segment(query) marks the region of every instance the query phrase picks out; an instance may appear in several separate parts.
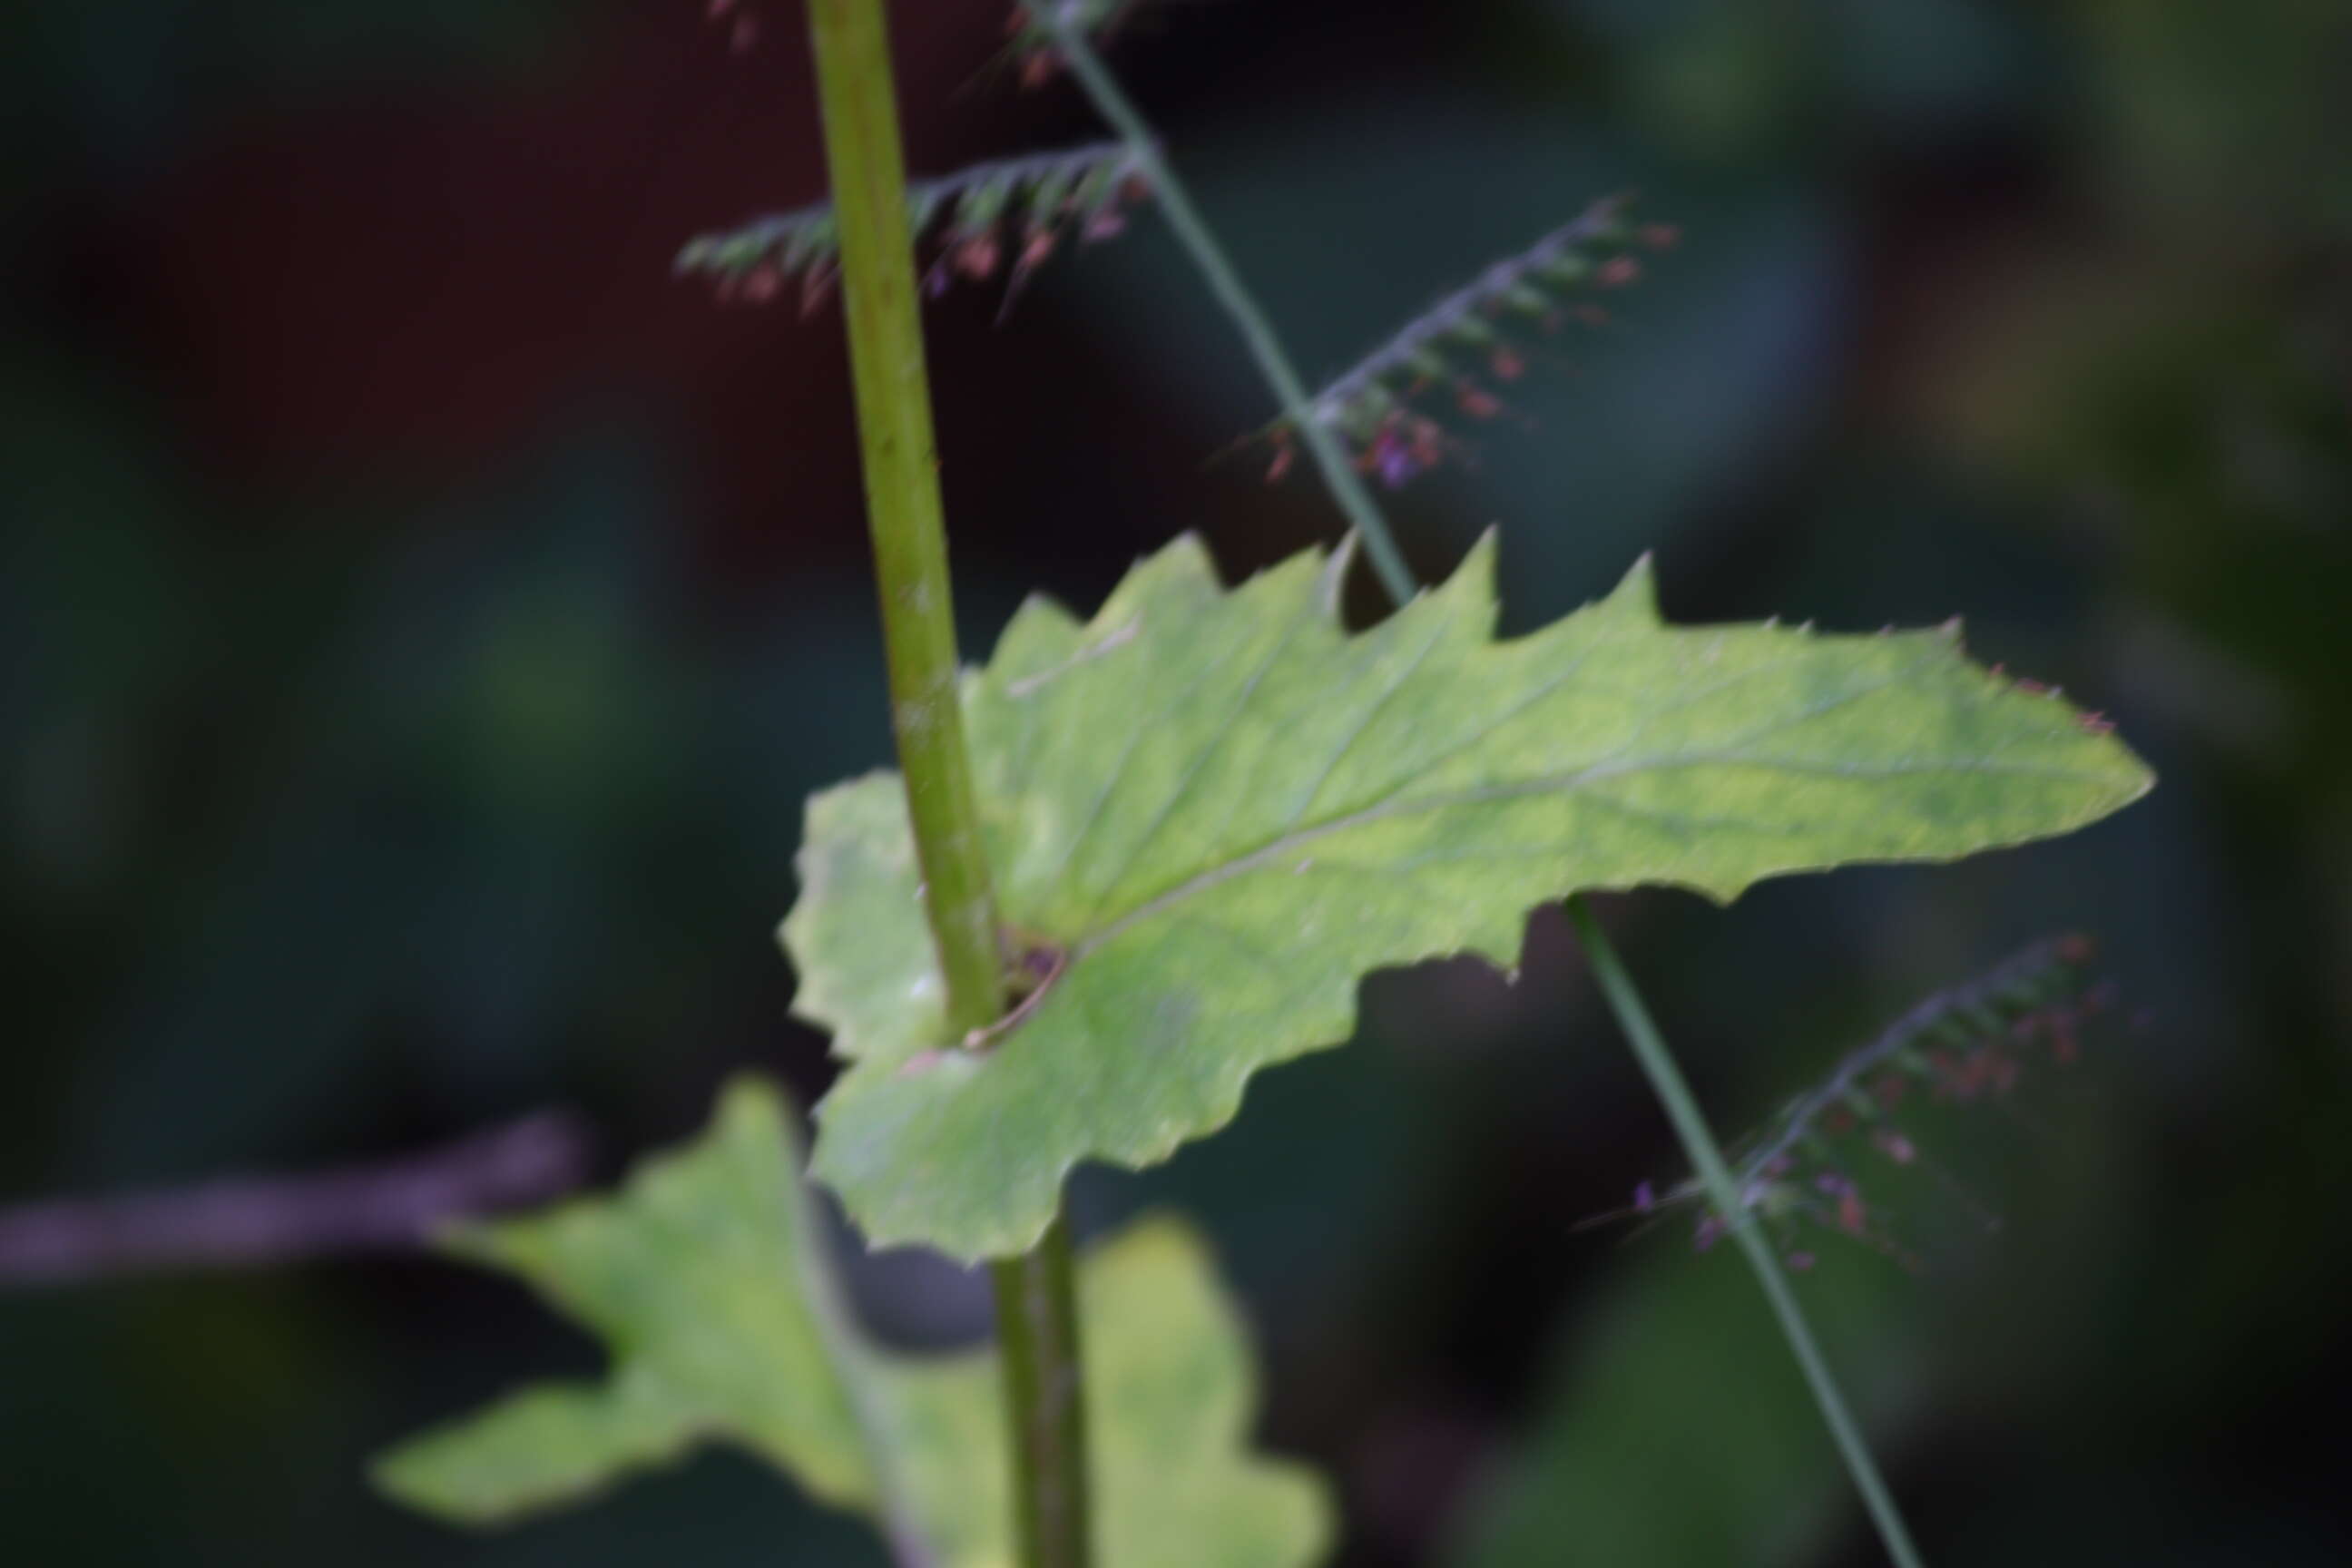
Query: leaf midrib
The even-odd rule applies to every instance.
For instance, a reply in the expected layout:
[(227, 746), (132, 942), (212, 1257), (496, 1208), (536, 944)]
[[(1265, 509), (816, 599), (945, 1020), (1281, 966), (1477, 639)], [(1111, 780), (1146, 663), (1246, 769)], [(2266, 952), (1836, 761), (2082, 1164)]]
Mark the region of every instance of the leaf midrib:
[(1073, 960), (1081, 959), (1133, 928), (1203, 891), (1255, 870), (1316, 841), (1376, 821), (1427, 811), (1484, 804), (1548, 793), (1571, 793), (1597, 781), (1685, 766), (1726, 765), (1831, 777), (1875, 778), (1938, 773), (1979, 773), (2105, 783), (2116, 782), (2109, 772), (2024, 764), (1955, 762), (1870, 767), (1794, 758), (1762, 757), (1727, 752), (1698, 752), (1598, 763), (1567, 773), (1407, 800), (1391, 797), (1345, 816), (1291, 833), (1203, 871), (1126, 912), (1074, 944)]
[[(1605, 626), (1591, 643), (1538, 687), (1444, 751), (1392, 783), (1379, 802), (1302, 830), (1295, 826), (1328, 782), (1331, 768), (1327, 764), (1305, 805), (1271, 839), (1201, 872), (1115, 916), (1108, 929), (1092, 930), (1102, 897), (1116, 889), (1118, 878), (1112, 878), (1082, 924), (1090, 930), (1072, 942), (1072, 958), (1080, 957), (1197, 884), (1213, 885), (1253, 868), (1260, 858), (1277, 858), (1288, 848), (1383, 815), (1380, 807), (1412, 808), (1397, 796), (1429, 774), (1486, 742), (1553, 695), (1604, 649), (1623, 640)], [(1663, 718), (1685, 710), (1749, 680), (1801, 665), (1813, 651), (1810, 645), (1787, 658), (1769, 660), (1686, 692), (1647, 713), (1610, 755), (1550, 781), (1529, 781), (1526, 793), (1544, 794), (1550, 787), (1571, 788), (1597, 768), (1620, 761)], [(1944, 657), (1949, 648), (1937, 643), (1890, 676), (1847, 690), (1736, 738), (1733, 745), (1747, 746), (1791, 731), (1851, 703), (1895, 688)], [(1416, 655), (1405, 675), (1382, 691), (1373, 707), (1383, 708), (1419, 668), (1428, 649), (1442, 638), (1442, 633)], [(1229, 723), (1194, 763), (1195, 770), (1232, 732)], [(1340, 753), (1351, 749), (1361, 733), (1360, 724), (1341, 742)], [(1102, 795), (1106, 797), (1124, 769), (1124, 758)], [(1427, 805), (1476, 804), (1433, 798)]]

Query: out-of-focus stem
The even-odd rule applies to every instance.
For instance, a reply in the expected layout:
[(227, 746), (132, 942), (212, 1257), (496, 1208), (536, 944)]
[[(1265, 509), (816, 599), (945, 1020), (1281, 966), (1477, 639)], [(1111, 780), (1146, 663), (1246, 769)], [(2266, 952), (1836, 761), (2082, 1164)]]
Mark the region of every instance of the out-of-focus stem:
[(1031, 1253), (991, 1266), (1015, 1469), (1013, 1496), (1017, 1542), (1026, 1568), (1083, 1568), (1089, 1559), (1089, 1510), (1086, 1414), (1080, 1372), (1079, 1325), (1072, 1286), (1074, 1269), (1066, 1226), (1058, 1215)]

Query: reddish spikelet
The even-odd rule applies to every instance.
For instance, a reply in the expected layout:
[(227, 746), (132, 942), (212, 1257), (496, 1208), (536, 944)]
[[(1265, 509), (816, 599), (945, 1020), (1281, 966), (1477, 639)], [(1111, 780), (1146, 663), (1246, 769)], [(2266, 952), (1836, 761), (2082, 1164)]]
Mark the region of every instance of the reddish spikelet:
[[(1600, 251), (1623, 246), (1622, 197), (1594, 203), (1586, 212), (1523, 251), (1492, 264), (1473, 281), (1441, 299), (1370, 354), (1325, 385), (1309, 400), (1304, 415), (1343, 437), (1353, 447), (1355, 464), (1394, 486), (1437, 464), (1447, 449), (1443, 434), (1421, 416), (1401, 428), (1390, 416), (1431, 386), (1449, 386), (1461, 411), (1474, 419), (1490, 419), (1506, 411), (1504, 403), (1478, 379), (1482, 373), (1499, 382), (1517, 381), (1528, 366), (1520, 348), (1506, 336), (1532, 320), (1553, 331), (1566, 316), (1562, 293), (1592, 286), (1619, 287), (1639, 277), (1640, 262), (1622, 251), (1601, 260)], [(1585, 320), (1606, 321), (1588, 304), (1578, 309)]]
[(1483, 420), (1491, 418), (1501, 412), (1502, 405), (1499, 400), (1467, 378), (1463, 378), (1456, 385), (1457, 401), (1463, 411), (1471, 417)]
[(1412, 424), (1410, 451), (1414, 460), (1424, 468), (1434, 466), (1443, 455), (1444, 437), (1439, 426), (1427, 419), (1417, 419)]
[(976, 279), (985, 279), (993, 274), (1001, 258), (1001, 245), (992, 231), (983, 231), (955, 242), (950, 248), (955, 268), (965, 276)]
[[(1136, 153), (1122, 142), (1108, 142), (1061, 151), (980, 163), (945, 177), (909, 184), (909, 216), (918, 237), (938, 221), (938, 256), (922, 279), (926, 293), (938, 296), (958, 277), (990, 278), (999, 274), (1006, 243), (999, 232), (1019, 231), (1022, 238), (1007, 297), (1054, 250), (1066, 228), (1076, 226), (1085, 242), (1107, 238), (1123, 227), (1121, 201), (1142, 192), (1131, 179)], [(805, 279), (837, 267), (838, 237), (832, 207), (821, 204), (761, 219), (730, 232), (700, 236), (682, 249), (677, 270), (708, 275), (721, 285), (721, 298), (731, 298), (756, 271)], [(737, 0), (730, 0), (723, 14), (740, 24), (751, 19)], [(780, 290), (764, 281), (751, 286), (755, 298), (769, 299)], [(831, 283), (823, 279), (809, 286), (811, 299), (824, 299)]]
[(1423, 468), (1414, 454), (1412, 442), (1403, 435), (1397, 421), (1392, 417), (1379, 431), (1368, 454), (1371, 468), (1390, 489), (1399, 488)]
[(810, 317), (831, 297), (838, 276), (836, 268), (828, 266), (813, 268), (803, 276), (800, 311), (803, 319)]
[(1680, 243), (1682, 232), (1679, 226), (1669, 223), (1653, 222), (1643, 225), (1637, 231), (1637, 237), (1642, 244), (1652, 250), (1662, 251), (1672, 249)]
[[(1738, 1171), (1742, 1208), (1766, 1219), (1794, 1215), (1865, 1242), (1911, 1268), (1916, 1264), (1873, 1225), (1874, 1209), (1834, 1153), (1834, 1141), (1864, 1130), (1874, 1151), (1895, 1165), (1912, 1166), (1921, 1156), (1911, 1137), (1890, 1121), (1918, 1079), (1938, 1102), (1960, 1104), (2012, 1092), (2022, 1078), (2024, 1052), (2047, 1039), (2053, 1058), (2064, 1063), (2077, 1058), (2081, 1020), (2113, 1005), (2112, 984), (2088, 984), (2081, 971), (2094, 951), (2084, 937), (2066, 936), (2030, 947), (1975, 980), (1927, 998), (1865, 1046), (1845, 1057), (1827, 1079), (1791, 1103), (1769, 1135), (1741, 1162)], [(1697, 1241), (1702, 1249), (1727, 1232), (1729, 1219), (1711, 1207), (1703, 1208)]]
[(739, 56), (748, 53), (756, 45), (760, 31), (758, 18), (747, 12), (737, 16), (730, 30), (730, 51)]
[(752, 269), (743, 279), (742, 293), (750, 303), (763, 305), (772, 302), (782, 286), (782, 276), (773, 268), (763, 265)]
[(1018, 275), (1024, 276), (1050, 258), (1056, 245), (1056, 237), (1051, 229), (1033, 229), (1025, 238), (1015, 268)]
[(1057, 0), (1051, 7), (1052, 20), (1042, 16), (1027, 4), (1014, 4), (1005, 18), (1005, 33), (1012, 41), (1012, 50), (1021, 57), (1021, 76), (1024, 87), (1049, 79), (1063, 64), (1063, 43), (1057, 28), (1101, 39), (1118, 24), (1128, 6), (1128, 0)]
[(1287, 474), (1295, 459), (1295, 449), (1286, 437), (1277, 437), (1275, 442), (1274, 455), (1265, 475), (1265, 482), (1269, 484), (1277, 483)]

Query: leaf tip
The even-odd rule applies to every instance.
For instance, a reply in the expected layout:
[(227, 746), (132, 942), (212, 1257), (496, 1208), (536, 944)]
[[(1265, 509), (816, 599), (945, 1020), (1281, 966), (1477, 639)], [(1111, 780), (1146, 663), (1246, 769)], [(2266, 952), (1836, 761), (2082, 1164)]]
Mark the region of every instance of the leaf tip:
[(1340, 619), (1347, 576), (1356, 558), (1360, 542), (1358, 531), (1350, 530), (1332, 551), (1322, 569), (1318, 589), (1318, 601), (1325, 616), (1335, 622)]
[(1490, 524), (1482, 531), (1444, 586), (1450, 588), (1459, 583), (1475, 591), (1482, 591), (1490, 602), (1497, 597), (1499, 575), (1499, 528)]
[(371, 1456), (363, 1464), (363, 1476), (371, 1490), (385, 1500), (408, 1510), (457, 1522), (453, 1516), (444, 1512), (428, 1489), (419, 1488), (415, 1473), (415, 1443), (403, 1443)]
[(1087, 625), (1087, 635), (1098, 637), (1136, 617), (1146, 605), (1166, 603), (1194, 604), (1219, 596), (1223, 591), (1216, 563), (1204, 540), (1197, 531), (1188, 531), (1178, 534), (1155, 552), (1141, 556), (1098, 607)]
[(1639, 555), (1618, 585), (1603, 603), (1608, 607), (1638, 615), (1654, 623), (1661, 621), (1653, 551), (1644, 551)]
[(362, 1472), (368, 1488), (384, 1501), (453, 1528), (479, 1531), (499, 1522), (503, 1511), (450, 1484), (441, 1436), (430, 1433), (397, 1443), (367, 1458)]
[(1187, 530), (1177, 534), (1157, 552), (1138, 558), (1138, 569), (1155, 569), (1187, 577), (1199, 576), (1215, 584), (1218, 575), (1213, 559), (1202, 536), (1196, 531)]

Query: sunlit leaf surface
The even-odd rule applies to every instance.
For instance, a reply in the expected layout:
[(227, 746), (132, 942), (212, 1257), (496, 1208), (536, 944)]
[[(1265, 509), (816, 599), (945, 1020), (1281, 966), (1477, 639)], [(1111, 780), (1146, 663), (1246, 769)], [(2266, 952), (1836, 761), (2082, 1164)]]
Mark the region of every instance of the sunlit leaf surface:
[(948, 1037), (898, 779), (876, 773), (812, 799), (801, 863), (803, 894), (782, 933), (803, 978), (798, 1010), (832, 1029), (848, 1068), (822, 1106), (814, 1167), (876, 1244), (922, 1242), (965, 1259), (1020, 1252), (1043, 1231), (1064, 1174), (1082, 1158), (1141, 1166), (1230, 1120), (1253, 1070), (1348, 1037), (1359, 978), (1370, 969), (1463, 952), (1512, 964), (1530, 907), (1580, 889), (1674, 884), (1727, 901), (1760, 878), (1858, 862), (1941, 860), (2064, 832), (2105, 816), (2147, 790), (2151, 774), (2095, 717), (1966, 660), (1957, 628), (1843, 637), (1780, 626), (1674, 627), (1660, 621), (1646, 563), (1609, 597), (1524, 638), (1496, 641), (1491, 537), (1448, 583), (1359, 636), (1339, 624), (1333, 563), (1310, 552), (1227, 592), (1189, 537), (1139, 565), (1088, 623), (1042, 599), (1025, 605), (965, 694), (970, 739), (1002, 908), (1043, 987), (999, 1037), (961, 1050)]

